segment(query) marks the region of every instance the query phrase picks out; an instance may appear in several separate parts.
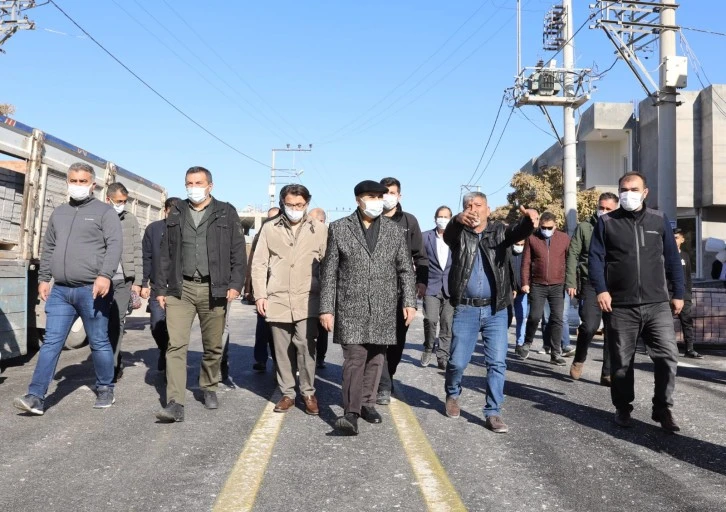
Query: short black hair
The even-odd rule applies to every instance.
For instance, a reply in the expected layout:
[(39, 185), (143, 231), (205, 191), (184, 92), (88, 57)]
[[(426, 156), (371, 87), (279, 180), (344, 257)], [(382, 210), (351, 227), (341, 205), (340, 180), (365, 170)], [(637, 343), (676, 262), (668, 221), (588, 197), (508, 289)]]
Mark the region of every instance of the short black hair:
[(181, 201), (181, 199), (177, 197), (171, 197), (166, 199), (164, 205), (164, 209), (167, 210), (174, 206), (175, 206), (178, 201)]
[(636, 171), (626, 172), (623, 176), (621, 176), (618, 182), (618, 188), (620, 188), (622, 182), (628, 180), (632, 178), (639, 178), (642, 180), (644, 188), (647, 188), (647, 181), (644, 175)]
[(600, 201), (607, 200), (612, 200), (616, 202), (614, 203), (619, 203), (619, 197), (615, 194), (611, 192), (605, 192), (600, 195), (598, 199), (598, 204)]
[(540, 216), (539, 220), (540, 226), (543, 222), (552, 221), (556, 223), (556, 218), (554, 214), (548, 211), (544, 211)]
[(676, 235), (680, 235), (684, 237), (685, 239), (686, 232), (681, 228), (675, 227), (677, 228), (673, 228), (673, 234)]
[(399, 180), (393, 177), (386, 177), (380, 180), (380, 184), (386, 187), (389, 187), (394, 185), (398, 188), (398, 192), (401, 193), (401, 184)]
[(119, 192), (125, 196), (129, 195), (127, 188), (120, 182), (112, 183), (108, 186), (106, 196), (110, 198), (112, 196)]
[(200, 173), (204, 173), (206, 176), (208, 183), (212, 184), (213, 183), (212, 174), (209, 170), (203, 167), (199, 166), (193, 166), (188, 169), (185, 174), (185, 177), (189, 175), (190, 174)]
[(453, 216), (453, 212), (452, 211), (448, 206), (444, 205), (443, 205), (439, 207), (438, 207), (435, 213), (435, 217), (436, 219), (439, 215), (439, 212), (442, 210), (448, 210), (450, 215)]
[(310, 203), (311, 195), (308, 189), (304, 185), (295, 183), (286, 185), (281, 189), (279, 197), (281, 208), (283, 205), (284, 199), (287, 195), (302, 196), (306, 203)]

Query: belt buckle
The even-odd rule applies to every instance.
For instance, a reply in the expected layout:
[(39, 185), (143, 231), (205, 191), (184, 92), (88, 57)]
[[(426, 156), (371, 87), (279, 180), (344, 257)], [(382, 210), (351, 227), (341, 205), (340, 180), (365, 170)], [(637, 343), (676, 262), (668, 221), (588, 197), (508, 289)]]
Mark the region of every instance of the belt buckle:
[(201, 276), (192, 276), (192, 280), (194, 283), (201, 284), (203, 281)]

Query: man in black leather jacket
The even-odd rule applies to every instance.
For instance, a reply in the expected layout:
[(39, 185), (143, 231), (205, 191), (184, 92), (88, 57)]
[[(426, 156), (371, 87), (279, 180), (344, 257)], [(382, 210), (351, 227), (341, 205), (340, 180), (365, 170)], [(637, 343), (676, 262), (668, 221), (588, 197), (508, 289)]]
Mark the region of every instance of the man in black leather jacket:
[(449, 287), (452, 304), (455, 308), (452, 330), (451, 354), (447, 366), (445, 383), (447, 416), (456, 418), (461, 414), (458, 399), (461, 393), (461, 379), (473, 353), (479, 334), (482, 335), (487, 373), (486, 403), (484, 410), (487, 428), (497, 433), (506, 433), (508, 429), (501, 416), (508, 344), (508, 325), (507, 308), (512, 302), (512, 287), (510, 271), (511, 246), (532, 233), (538, 221), (538, 211), (519, 208), (524, 218), (506, 228), (501, 222), (487, 222), (490, 212), (485, 194), (473, 191), (463, 197), (463, 210), (447, 226), (444, 237), (452, 252), (452, 265), (449, 276)]

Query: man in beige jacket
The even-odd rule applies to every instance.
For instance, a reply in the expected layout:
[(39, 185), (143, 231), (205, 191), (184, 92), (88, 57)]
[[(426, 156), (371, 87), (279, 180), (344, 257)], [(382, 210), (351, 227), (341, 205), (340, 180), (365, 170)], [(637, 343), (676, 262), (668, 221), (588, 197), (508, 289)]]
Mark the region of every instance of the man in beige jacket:
[(320, 297), (319, 289), (319, 267), (326, 250), (327, 226), (306, 214), (311, 197), (307, 188), (299, 184), (291, 184), (283, 187), (280, 193), (280, 206), (283, 212), (279, 217), (265, 223), (262, 227), (252, 263), (251, 278), (258, 312), (270, 324), (276, 360), (277, 381), (283, 396), (276, 405), (275, 412), (285, 412), (295, 405), (295, 371), (299, 370), (300, 390), (304, 400), (306, 413), (317, 415), (319, 411), (314, 389), (316, 343)]

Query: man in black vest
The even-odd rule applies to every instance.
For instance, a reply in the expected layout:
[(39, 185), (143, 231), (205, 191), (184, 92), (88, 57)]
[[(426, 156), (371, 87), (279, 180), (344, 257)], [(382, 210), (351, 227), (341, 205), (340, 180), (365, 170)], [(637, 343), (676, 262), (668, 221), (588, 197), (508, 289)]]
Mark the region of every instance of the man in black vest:
[[(678, 354), (672, 315), (678, 315), (683, 307), (684, 286), (682, 265), (669, 220), (662, 212), (648, 208), (643, 203), (648, 193), (645, 177), (637, 172), (623, 174), (619, 181), (620, 203), (619, 209), (599, 217), (589, 248), (589, 273), (604, 320), (611, 357), (611, 399), (616, 408), (615, 423), (622, 427), (632, 427), (631, 413), (634, 399), (634, 359), (637, 340), (642, 337), (649, 349), (649, 354), (654, 364), (655, 387), (653, 400), (652, 419), (661, 423), (664, 430), (671, 432), (680, 430), (671, 413)], [(669, 297), (667, 281), (672, 284), (673, 294)]]

